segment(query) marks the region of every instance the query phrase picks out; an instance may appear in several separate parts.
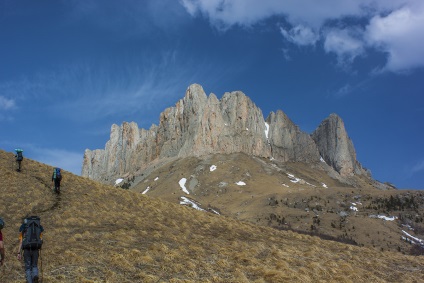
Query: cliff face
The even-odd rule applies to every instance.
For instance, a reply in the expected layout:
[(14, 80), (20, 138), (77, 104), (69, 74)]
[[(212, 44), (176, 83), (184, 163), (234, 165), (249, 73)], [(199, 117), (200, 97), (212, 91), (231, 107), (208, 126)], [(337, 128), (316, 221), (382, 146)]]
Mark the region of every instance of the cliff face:
[(352, 141), (348, 136), (342, 119), (337, 114), (332, 114), (327, 118), (325, 119), (311, 135), (316, 144), (323, 159), (332, 167), (343, 176), (350, 176), (356, 174), (362, 174), (367, 173), (362, 167), (356, 159), (356, 153)]
[(105, 182), (113, 180), (117, 177), (136, 172), (151, 162), (167, 158), (178, 157), (199, 156), (214, 153), (229, 153), (242, 152), (252, 155), (286, 161), (319, 162), (320, 156), (339, 173), (346, 176), (362, 172), (360, 165), (356, 160), (356, 156), (353, 145), (348, 137), (342, 121), (338, 116), (332, 115), (323, 122), (312, 135), (302, 132), (282, 111), (272, 112), (265, 121), (262, 112), (246, 95), (239, 91), (224, 94), (220, 101), (213, 93), (207, 96), (201, 86), (194, 84), (188, 88), (184, 98), (178, 101), (174, 107), (168, 108), (160, 114), (159, 125), (154, 125), (148, 130), (138, 128), (137, 124), (124, 122), (121, 126), (112, 125), (110, 139), (107, 143), (104, 150), (85, 150), (82, 172), (82, 176)]
[(312, 138), (307, 133), (303, 132), (289, 119), (287, 115), (278, 109), (277, 113), (271, 112), (267, 120), (270, 126), (269, 135), (269, 141), (271, 145), (273, 157), (279, 160), (284, 161), (316, 162), (320, 160), (320, 155), (317, 147)]

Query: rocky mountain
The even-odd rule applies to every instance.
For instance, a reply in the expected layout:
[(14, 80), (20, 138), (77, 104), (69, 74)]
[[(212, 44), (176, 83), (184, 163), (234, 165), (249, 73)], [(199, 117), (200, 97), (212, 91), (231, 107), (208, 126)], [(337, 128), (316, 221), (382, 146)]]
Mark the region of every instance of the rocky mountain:
[(107, 183), (111, 182), (122, 176), (136, 176), (142, 174), (149, 166), (172, 159), (213, 154), (227, 154), (239, 152), (254, 156), (268, 158), (284, 162), (303, 162), (311, 164), (319, 164), (322, 159), (329, 165), (328, 173), (339, 180), (349, 183), (349, 177), (356, 175), (364, 175), (372, 178), (356, 159), (356, 153), (352, 142), (349, 138), (341, 118), (335, 114), (330, 114), (311, 135), (300, 130), (283, 111), (271, 112), (265, 120), (262, 111), (241, 91), (226, 92), (220, 100), (212, 92), (208, 97), (200, 85), (194, 84), (188, 87), (184, 98), (178, 101), (174, 107), (170, 107), (160, 114), (159, 126), (153, 124), (149, 130), (139, 129), (136, 123), (124, 123), (120, 126), (112, 124), (110, 138), (104, 149), (85, 150), (82, 171), (82, 176)]
[(149, 197), (187, 206), (258, 225), (290, 230), (349, 242), (357, 245), (404, 253), (417, 253), (410, 249), (418, 247), (421, 254), (422, 224), (424, 213), (424, 198), (421, 192), (395, 190), (393, 186), (373, 180), (369, 172), (363, 168), (356, 158), (356, 152), (342, 120), (338, 115), (332, 114), (322, 122), (312, 134), (305, 133), (281, 110), (271, 112), (265, 120), (262, 112), (246, 95), (239, 91), (224, 94), (220, 100), (213, 94), (207, 96), (200, 85), (191, 85), (187, 90), (184, 98), (160, 114), (159, 125), (153, 125), (149, 130), (141, 129), (133, 122), (112, 126), (110, 139), (103, 150), (86, 150), (84, 157), (83, 176), (109, 184), (123, 180), (118, 186)]

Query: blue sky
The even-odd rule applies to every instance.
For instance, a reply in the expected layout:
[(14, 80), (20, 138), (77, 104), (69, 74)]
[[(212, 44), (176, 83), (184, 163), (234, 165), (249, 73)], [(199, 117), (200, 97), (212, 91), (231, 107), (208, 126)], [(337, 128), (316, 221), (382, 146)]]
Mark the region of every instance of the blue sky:
[(420, 0), (321, 0), (292, 0), (282, 1), (260, 0), (124, 0), (120, 1), (100, 0), (75, 1), (71, 0), (0, 0), (0, 148), (7, 151), (22, 147), (26, 156), (80, 174), (84, 149), (104, 148), (112, 123), (120, 125), (124, 121), (136, 121), (141, 129), (158, 123), (160, 113), (183, 97), (188, 86), (193, 83), (200, 83), (207, 94), (214, 93), (220, 98), (226, 92), (240, 90), (251, 98), (267, 118), (270, 111), (282, 110), (304, 131), (310, 133), (332, 112), (341, 116), (356, 149), (358, 159), (364, 167), (370, 169), (375, 179), (390, 182), (401, 188), (424, 189), (424, 2)]

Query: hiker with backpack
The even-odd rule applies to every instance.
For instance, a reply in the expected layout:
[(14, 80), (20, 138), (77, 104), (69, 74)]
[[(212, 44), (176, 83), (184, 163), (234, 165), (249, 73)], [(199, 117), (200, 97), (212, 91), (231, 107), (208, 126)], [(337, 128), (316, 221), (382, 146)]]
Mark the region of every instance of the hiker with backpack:
[(2, 218), (0, 218), (0, 258), (0, 266), (3, 266), (5, 259), (5, 250), (4, 246), (3, 239), (2, 231), (1, 231), (3, 228), (5, 223), (4, 222)]
[(15, 151), (16, 152), (14, 156), (15, 156), (16, 164), (16, 169), (19, 173), (21, 170), (21, 163), (23, 159), (23, 150), (19, 148), (16, 148)]
[(62, 179), (61, 170), (60, 168), (55, 168), (53, 172), (52, 179), (53, 184), (54, 186), (54, 190), (56, 193), (60, 193), (60, 183)]
[(18, 260), (21, 260), (23, 250), (23, 255), (25, 267), (26, 277), (28, 283), (39, 283), (38, 261), (42, 244), (42, 233), (44, 230), (43, 226), (40, 223), (40, 218), (37, 216), (32, 216), (24, 219), (23, 223), (19, 230), (20, 234), (19, 237)]

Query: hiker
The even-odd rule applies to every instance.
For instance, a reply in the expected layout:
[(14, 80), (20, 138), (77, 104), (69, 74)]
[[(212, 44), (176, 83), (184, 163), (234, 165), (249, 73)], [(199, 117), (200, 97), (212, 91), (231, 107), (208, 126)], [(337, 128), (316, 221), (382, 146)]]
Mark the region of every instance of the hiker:
[(23, 150), (19, 148), (16, 148), (15, 150), (16, 154), (14, 155), (16, 160), (16, 167), (17, 167), (16, 169), (19, 173), (21, 170), (21, 163), (23, 159)]
[(42, 244), (42, 233), (44, 230), (40, 222), (40, 218), (36, 216), (32, 216), (24, 219), (23, 223), (20, 228), (18, 253), (18, 260), (21, 260), (23, 251), (24, 262), (25, 266), (26, 278), (28, 283), (38, 283), (39, 277), (38, 266), (37, 266), (41, 248)]
[(61, 170), (60, 168), (55, 168), (53, 172), (52, 179), (52, 180), (54, 187), (54, 191), (57, 193), (61, 192), (60, 191), (60, 183), (62, 179)]
[(5, 259), (5, 252), (3, 240), (2, 230), (4, 226), (4, 222), (2, 218), (0, 218), (0, 258), (0, 266), (3, 266)]

